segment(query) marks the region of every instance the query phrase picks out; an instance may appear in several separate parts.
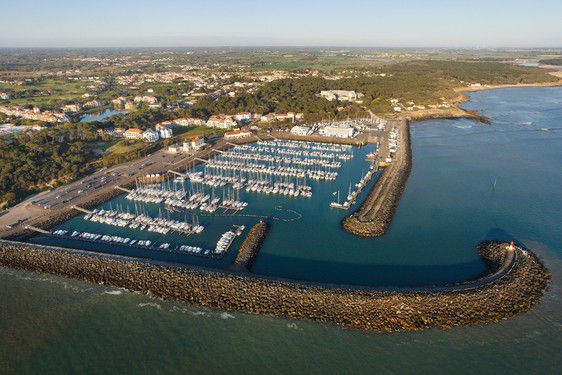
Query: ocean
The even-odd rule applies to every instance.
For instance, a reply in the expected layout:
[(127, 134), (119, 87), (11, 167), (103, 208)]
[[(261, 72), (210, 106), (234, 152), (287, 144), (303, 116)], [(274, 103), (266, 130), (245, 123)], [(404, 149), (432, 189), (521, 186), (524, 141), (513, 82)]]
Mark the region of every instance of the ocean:
[[(491, 126), (464, 120), (433, 120), (412, 124), (413, 170), (388, 235), (378, 239), (359, 239), (343, 232), (336, 224), (344, 213), (329, 211), (326, 200), (335, 188), (344, 189), (363, 167), (359, 154), (333, 185), (319, 185), (317, 199), (278, 203), (288, 208), (296, 204), (303, 218), (295, 223), (275, 223), (254, 267), (254, 272), (282, 277), (378, 286), (428, 285), (470, 279), (484, 270), (473, 247), (485, 239), (515, 240), (536, 251), (553, 273), (553, 282), (540, 304), (532, 312), (503, 322), (483, 326), (391, 334), (372, 334), (304, 321), (296, 321), (207, 309), (155, 299), (138, 293), (51, 276), (0, 268), (0, 369), (7, 373), (118, 373), (130, 372), (193, 373), (422, 373), (553, 373), (561, 367), (560, 340), (561, 336), (562, 234), (562, 88), (527, 88), (473, 92), (464, 107), (480, 111), (492, 120)], [(255, 197), (255, 204), (266, 210), (266, 203)], [(71, 225), (79, 225), (81, 218), (75, 218)]]

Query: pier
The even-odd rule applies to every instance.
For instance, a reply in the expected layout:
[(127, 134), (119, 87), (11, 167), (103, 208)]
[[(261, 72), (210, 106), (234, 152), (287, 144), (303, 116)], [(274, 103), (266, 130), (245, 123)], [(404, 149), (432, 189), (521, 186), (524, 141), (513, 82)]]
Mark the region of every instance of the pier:
[(92, 214), (92, 211), (85, 209), (75, 205), (74, 205), (72, 206), (71, 207), (71, 208), (77, 210), (86, 214)]
[(260, 220), (260, 222), (254, 225), (250, 230), (242, 245), (241, 245), (237, 255), (231, 266), (231, 269), (243, 272), (250, 272), (252, 265), (258, 254), (260, 248), (267, 234), (268, 226), (265, 222)]
[(117, 186), (113, 187), (118, 190), (120, 190), (127, 193), (129, 193), (132, 191), (129, 189), (124, 188), (120, 186), (115, 185)]
[(51, 232), (44, 230), (40, 228), (35, 227), (30, 225), (26, 225), (25, 228), (26, 229), (34, 231), (41, 234), (51, 234)]
[[(409, 125), (407, 121), (403, 120), (398, 124), (396, 142), (389, 142), (389, 155), (394, 154), (390, 166), (386, 167), (382, 174), (361, 206), (358, 211), (348, 216), (341, 222), (344, 229), (353, 234), (365, 237), (375, 237), (384, 235), (389, 227), (406, 184), (411, 168), (412, 162)], [(392, 149), (395, 150), (393, 154)]]

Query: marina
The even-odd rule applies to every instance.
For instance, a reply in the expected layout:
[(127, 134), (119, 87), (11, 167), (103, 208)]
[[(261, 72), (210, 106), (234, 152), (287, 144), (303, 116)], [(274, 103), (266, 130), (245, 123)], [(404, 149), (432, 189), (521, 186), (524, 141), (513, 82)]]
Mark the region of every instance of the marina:
[(62, 228), (45, 235), (57, 238), (63, 238), (88, 242), (92, 243), (109, 244), (139, 249), (168, 252), (210, 258), (223, 258), (236, 237), (240, 236), (243, 232), (246, 226), (238, 226), (225, 232), (218, 240), (214, 249), (205, 249), (199, 246), (183, 245), (175, 246), (167, 242), (157, 243), (150, 240), (140, 240), (111, 235), (95, 233), (73, 231), (70, 233)]
[[(175, 261), (223, 267), (237, 255), (228, 249), (237, 249), (241, 243), (232, 228), (249, 227), (264, 219), (271, 223), (270, 235), (278, 236), (306, 225), (314, 227), (319, 224), (317, 213), (319, 209), (326, 212), (330, 221), (340, 221), (344, 212), (340, 214), (329, 208), (335, 190), (348, 191), (353, 201), (362, 199), (362, 194), (377, 178), (377, 163), (367, 159), (367, 154), (377, 154), (375, 144), (360, 148), (346, 145), (299, 141), (272, 140), (234, 146), (197, 165), (189, 162), (166, 174), (155, 174), (137, 179), (131, 188), (120, 188), (124, 194), (91, 210), (85, 210), (83, 216), (74, 218), (54, 229), (68, 231), (64, 236), (37, 235), (33, 240), (43, 243), (52, 243), (63, 240), (75, 247), (90, 248), (88, 244), (97, 243), (101, 251), (128, 255), (133, 251), (135, 256), (167, 260), (166, 254), (174, 255)], [(320, 243), (332, 237), (320, 238), (321, 232), (315, 231), (308, 236)], [(93, 239), (88, 236), (70, 236), (74, 232), (96, 234)], [(116, 240), (98, 237), (102, 233), (109, 236), (118, 236)], [(204, 263), (196, 262), (204, 254), (210, 255)], [(212, 261), (225, 256), (229, 259), (217, 263)], [(264, 244), (267, 254), (268, 240)]]

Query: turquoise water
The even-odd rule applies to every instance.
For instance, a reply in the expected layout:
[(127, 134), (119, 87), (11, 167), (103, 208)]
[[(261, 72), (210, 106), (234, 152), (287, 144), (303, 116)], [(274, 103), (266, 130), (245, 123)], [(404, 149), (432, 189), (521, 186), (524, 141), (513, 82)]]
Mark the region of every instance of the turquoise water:
[(410, 281), (421, 284), (471, 277), (481, 271), (473, 244), (488, 238), (515, 239), (538, 253), (554, 273), (554, 280), (546, 296), (534, 311), (506, 322), (484, 326), (386, 335), (374, 335), (320, 324), (211, 310), (152, 299), (135, 293), (53, 277), (0, 268), (0, 300), (5, 301), (0, 312), (0, 363), (8, 372), (33, 373), (181, 372), (186, 373), (421, 373), (556, 373), (562, 363), (560, 353), (561, 317), (562, 198), (562, 88), (527, 88), (474, 93), (466, 107), (480, 111), (492, 119), (491, 126), (460, 120), (438, 120), (419, 123), (412, 126), (414, 165), (405, 193), (388, 235), (380, 239), (350, 242), (346, 239), (323, 241), (320, 246), (307, 242), (320, 237), (311, 225), (322, 217), (310, 218), (309, 227), (297, 233), (286, 230), (280, 238), (273, 232), (261, 253), (255, 268), (259, 273), (330, 280), (342, 279), (381, 285), (401, 284)]

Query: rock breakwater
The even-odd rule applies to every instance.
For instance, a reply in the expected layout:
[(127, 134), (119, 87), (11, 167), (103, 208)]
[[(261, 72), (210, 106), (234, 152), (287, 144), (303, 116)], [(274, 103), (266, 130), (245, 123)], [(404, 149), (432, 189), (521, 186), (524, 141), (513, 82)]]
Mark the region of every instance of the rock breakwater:
[(303, 319), (334, 324), (346, 327), (378, 332), (410, 331), (437, 327), (445, 329), (459, 326), (497, 322), (528, 311), (537, 304), (548, 284), (550, 275), (539, 259), (531, 251), (521, 248), (506, 250), (505, 244), (489, 242), (478, 245), (478, 251), (489, 266), (490, 271), (477, 280), (461, 284), (412, 290), (383, 291), (375, 289), (325, 285), (274, 279), (253, 275), (191, 267), (167, 266), (113, 256), (107, 256), (76, 250), (6, 241), (0, 241), (0, 265), (14, 268), (70, 277), (84, 281), (135, 290), (165, 299), (226, 310), (246, 312), (293, 319)]
[(399, 127), (399, 140), (400, 144), (393, 162), (385, 169), (365, 200), (358, 210), (344, 219), (341, 224), (345, 230), (356, 235), (366, 237), (375, 237), (382, 236), (388, 230), (407, 182), (412, 166), (412, 160), (409, 125), (407, 121), (403, 121)]
[(230, 268), (237, 271), (242, 271), (249, 272), (264, 240), (267, 234), (268, 226), (266, 222), (260, 220), (260, 221), (251, 228), (240, 248), (236, 258)]

